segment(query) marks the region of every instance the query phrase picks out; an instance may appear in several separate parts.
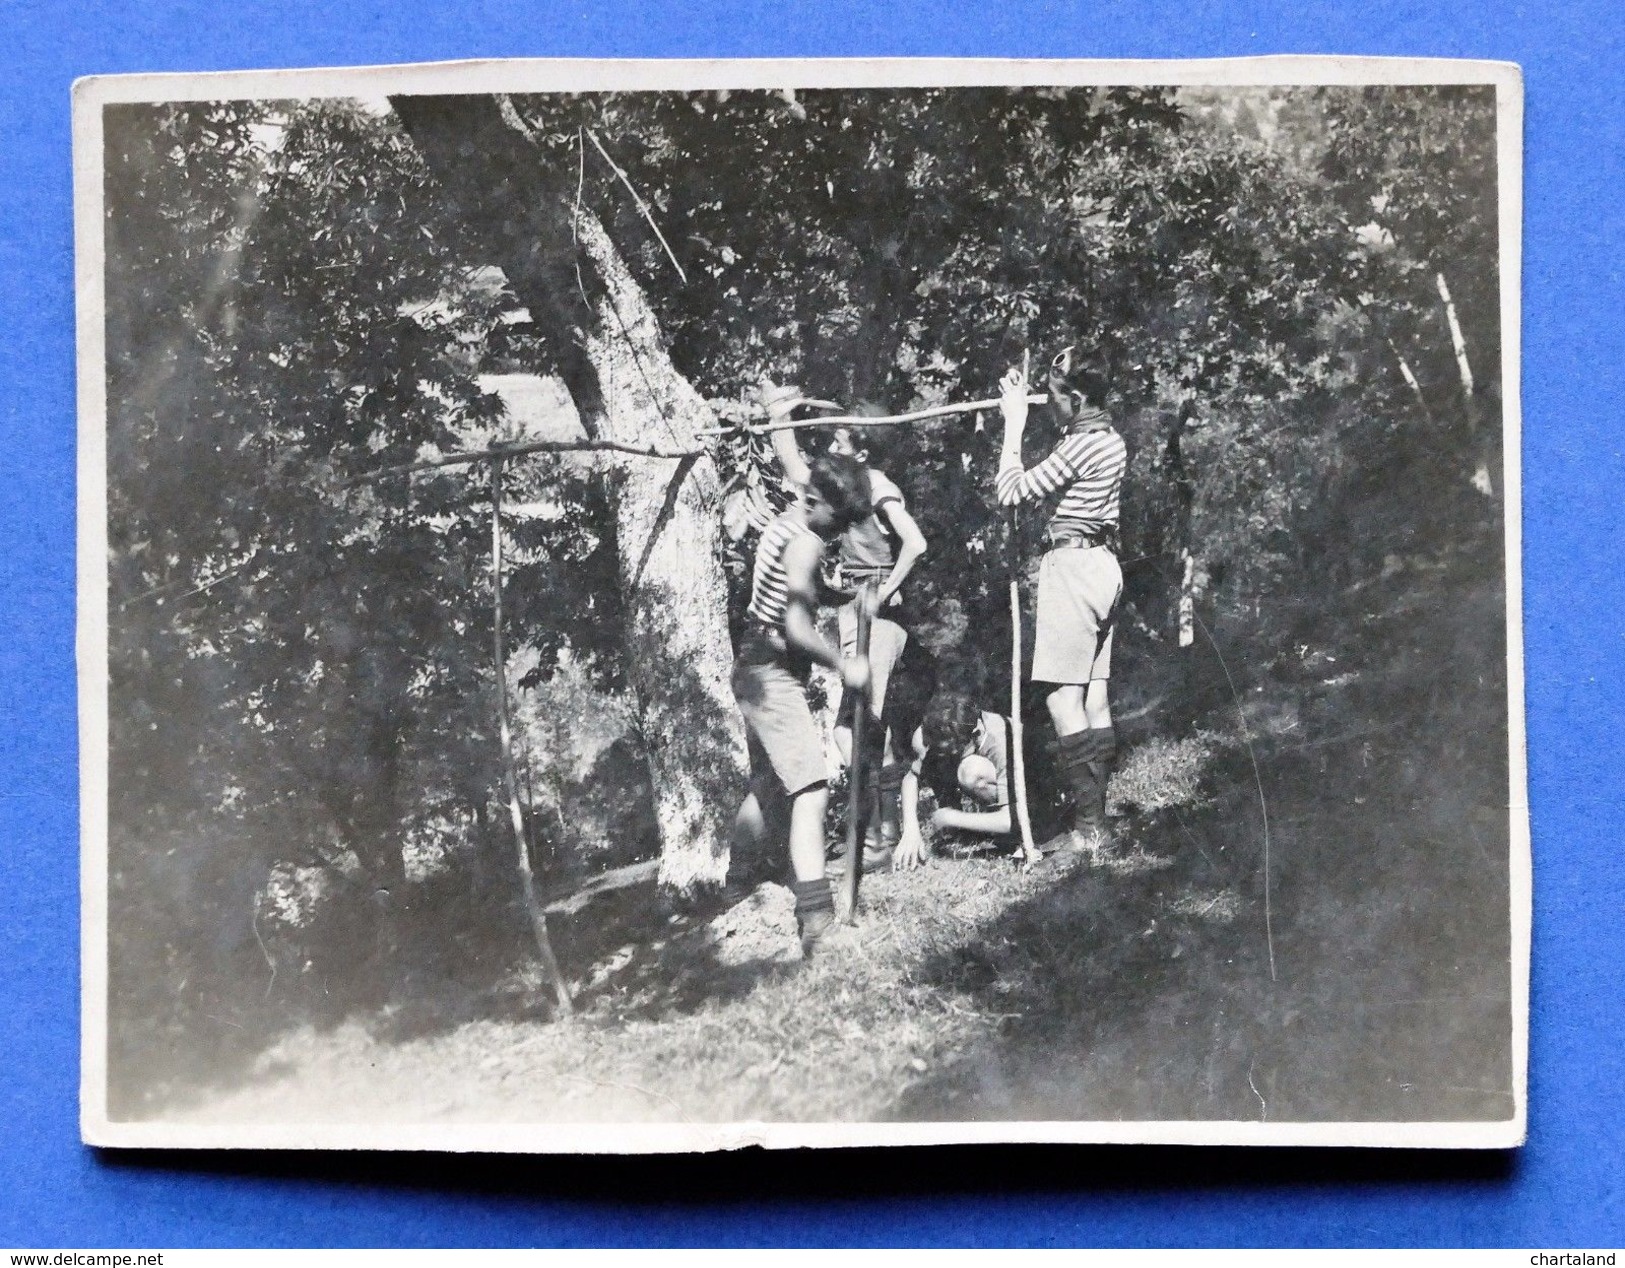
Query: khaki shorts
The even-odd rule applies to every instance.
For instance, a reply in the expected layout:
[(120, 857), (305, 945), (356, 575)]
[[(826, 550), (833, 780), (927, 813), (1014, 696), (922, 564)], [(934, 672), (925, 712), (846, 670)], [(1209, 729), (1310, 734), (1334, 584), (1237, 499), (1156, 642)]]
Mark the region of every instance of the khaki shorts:
[[(871, 683), (868, 693), (869, 714), (877, 720), (882, 717), (889, 679), (907, 644), (908, 632), (899, 624), (877, 613), (870, 626), (869, 655)], [(841, 652), (848, 656), (855, 654), (857, 643), (857, 601), (852, 601), (836, 610)], [(843, 690), (838, 715), (842, 725), (851, 725), (853, 702), (850, 693)]]
[(1115, 554), (1105, 546), (1051, 549), (1041, 560), (1037, 587), (1035, 644), (1031, 675), (1034, 681), (1061, 684), (1081, 684), (1110, 678), (1113, 627), (1116, 609), (1122, 590), (1122, 572)]
[(808, 704), (805, 678), (794, 675), (783, 660), (751, 655), (748, 648), (735, 662), (730, 686), (746, 722), (753, 784), (759, 785), (769, 777), (790, 797), (829, 779), (820, 736)]

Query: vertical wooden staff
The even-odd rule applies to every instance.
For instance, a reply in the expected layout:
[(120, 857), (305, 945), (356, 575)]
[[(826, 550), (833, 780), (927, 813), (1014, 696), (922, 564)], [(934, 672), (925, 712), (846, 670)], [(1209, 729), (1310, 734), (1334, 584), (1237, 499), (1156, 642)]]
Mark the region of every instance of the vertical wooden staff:
[(1023, 747), (1022, 701), (1021, 676), (1023, 655), (1019, 587), (1019, 564), (1018, 513), (1013, 506), (1008, 513), (1010, 582), (1009, 587), (1012, 630), (1011, 695), (1010, 729), (1013, 765), (1012, 774), (1014, 805), (1023, 855), (1026, 862), (1033, 863), (1042, 858), (1034, 843), (1026, 787)]
[[(849, 805), (843, 886), (842, 919), (848, 924), (856, 924), (858, 890), (861, 871), (867, 803), (864, 775), (866, 763), (866, 735), (868, 719), (868, 699), (870, 688), (855, 695), (852, 725), (851, 758), (849, 765)], [(876, 583), (871, 579), (863, 584), (856, 601), (856, 653), (859, 658), (867, 659), (870, 642), (869, 602)]]
[(524, 899), (543, 966), (555, 993), (561, 1012), (568, 1017), (573, 1011), (572, 1001), (550, 941), (545, 914), (537, 895), (526, 836), (524, 815), (519, 795), (506, 681), (503, 618), (503, 546), (501, 526), (501, 483), (503, 459), (499, 457), (491, 461), (492, 573), (494, 620), (494, 660), (498, 718), (504, 784), (509, 804)]
[[(1025, 780), (1021, 677), (1023, 656), (1019, 585), (1020, 569), (1019, 514), (1017, 506), (1011, 506), (1008, 513), (1007, 529), (1010, 610), (1012, 630), (1011, 695), (1010, 723), (1014, 807), (1024, 861), (1031, 865), (1042, 858), (1034, 843)], [(1027, 380), (1030, 368), (1030, 352), (1024, 352), (1023, 381)]]

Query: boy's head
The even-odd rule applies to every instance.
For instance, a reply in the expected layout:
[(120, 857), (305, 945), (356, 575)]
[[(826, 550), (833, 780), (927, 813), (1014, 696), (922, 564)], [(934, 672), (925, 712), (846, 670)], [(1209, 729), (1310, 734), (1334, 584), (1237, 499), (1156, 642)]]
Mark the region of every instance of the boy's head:
[(991, 804), (998, 799), (1000, 792), (996, 766), (994, 762), (978, 753), (970, 753), (961, 760), (957, 769), (957, 782), (964, 791), (977, 801), (984, 804)]
[[(883, 447), (883, 441), (879, 433), (883, 432), (884, 428), (858, 428), (838, 426), (829, 430), (828, 449), (829, 453), (850, 456), (867, 465), (875, 465)], [(884, 417), (887, 412), (882, 405), (862, 399), (851, 408), (850, 414), (855, 417), (871, 418)]]
[(980, 718), (980, 711), (966, 694), (954, 692), (944, 692), (935, 697), (928, 707), (922, 725), (922, 738), (929, 753), (939, 758), (958, 759), (972, 744)]
[(810, 464), (810, 477), (807, 495), (808, 525), (821, 535), (837, 534), (868, 516), (872, 510), (868, 475), (861, 463), (849, 455), (833, 453), (816, 455)]
[(1110, 365), (1102, 355), (1082, 353), (1075, 343), (1060, 350), (1053, 358), (1048, 374), (1047, 385), (1052, 407), (1064, 422), (1070, 423), (1084, 409), (1103, 410), (1111, 384)]

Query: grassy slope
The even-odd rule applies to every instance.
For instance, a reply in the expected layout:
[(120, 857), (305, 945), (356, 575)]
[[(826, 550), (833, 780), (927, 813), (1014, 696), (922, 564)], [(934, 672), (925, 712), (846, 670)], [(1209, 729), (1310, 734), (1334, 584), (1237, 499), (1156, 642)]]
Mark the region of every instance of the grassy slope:
[[(1006, 859), (940, 860), (922, 872), (866, 878), (864, 918), (855, 941), (803, 964), (722, 963), (701, 930), (711, 912), (665, 913), (648, 890), (628, 890), (591, 906), (558, 932), (575, 954), (584, 1014), (567, 1027), (548, 1023), (523, 989), (490, 997), (475, 1020), (381, 1014), (323, 1033), (297, 1031), (262, 1058), (252, 1083), (193, 1107), (202, 1119), (743, 1120), (1066, 1118), (1438, 1119), (1500, 1117), (1509, 1112), (1505, 757), (1499, 579), (1486, 571), (1401, 571), (1356, 596), (1339, 623), (1348, 633), (1334, 663), (1226, 701), (1183, 738), (1141, 741), (1114, 781), (1134, 850), (1128, 865), (1023, 875)], [(1263, 891), (1264, 810), (1268, 810), (1271, 884), (1268, 932)]]

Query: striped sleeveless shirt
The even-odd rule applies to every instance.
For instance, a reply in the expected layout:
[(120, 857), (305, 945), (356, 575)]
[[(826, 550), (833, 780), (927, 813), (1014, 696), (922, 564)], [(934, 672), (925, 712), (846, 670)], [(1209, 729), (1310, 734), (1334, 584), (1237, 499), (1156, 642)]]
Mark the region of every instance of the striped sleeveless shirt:
[(788, 581), (783, 562), (783, 554), (790, 542), (799, 536), (809, 537), (818, 542), (821, 550), (824, 543), (813, 530), (793, 515), (786, 513), (777, 517), (764, 529), (756, 551), (753, 572), (752, 596), (747, 609), (750, 616), (764, 627), (775, 632), (782, 632), (788, 597)]
[(1018, 463), (1001, 468), (995, 481), (999, 503), (1007, 506), (1041, 499), (1065, 488), (1049, 525), (1051, 532), (1095, 532), (1118, 524), (1120, 513), (1120, 492), (1127, 461), (1126, 447), (1120, 435), (1109, 425), (1098, 426), (1106, 417), (1097, 411), (1081, 416), (1079, 424), (1067, 433), (1047, 458), (1026, 471)]

